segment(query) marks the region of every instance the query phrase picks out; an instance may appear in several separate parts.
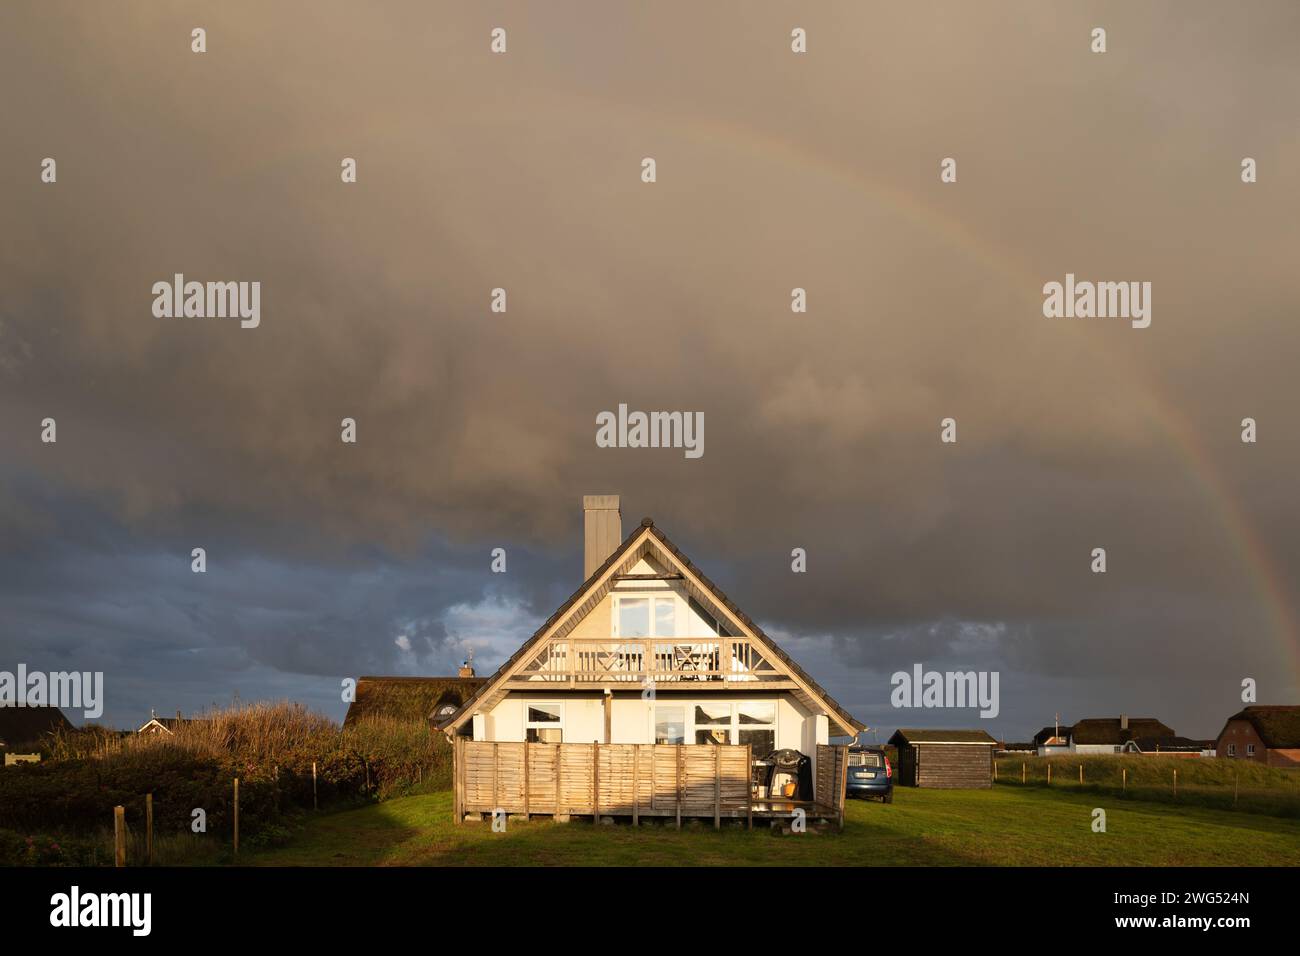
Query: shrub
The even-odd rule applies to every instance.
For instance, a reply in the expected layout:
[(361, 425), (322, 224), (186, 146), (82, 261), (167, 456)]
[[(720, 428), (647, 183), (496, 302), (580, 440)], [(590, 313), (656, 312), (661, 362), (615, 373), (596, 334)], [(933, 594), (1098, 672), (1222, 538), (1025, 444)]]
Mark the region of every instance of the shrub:
[[(93, 728), (61, 733), (51, 744), (51, 759), (40, 764), (11, 767), (0, 772), (0, 827), (19, 832), (96, 833), (111, 824), (113, 806), (123, 805), (129, 831), (144, 832), (145, 794), (153, 793), (155, 835), (189, 835), (195, 808), (206, 811), (207, 834), (231, 834), (234, 777), (240, 778), (240, 836), (252, 845), (279, 841), (287, 835), (286, 820), (313, 805), (312, 767), (315, 763), (320, 807), (446, 787), (450, 781), (451, 747), (425, 724), (374, 717), (342, 730), (330, 720), (292, 703), (254, 705), (214, 712), (178, 726), (174, 735), (119, 735)], [(29, 850), (24, 838), (22, 847), (0, 846), (6, 858)]]

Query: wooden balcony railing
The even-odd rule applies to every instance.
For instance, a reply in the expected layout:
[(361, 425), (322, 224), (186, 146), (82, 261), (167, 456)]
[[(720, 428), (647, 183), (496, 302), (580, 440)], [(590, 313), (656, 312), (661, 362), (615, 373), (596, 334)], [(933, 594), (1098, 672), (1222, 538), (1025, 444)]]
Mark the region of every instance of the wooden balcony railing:
[(624, 640), (558, 640), (546, 643), (532, 658), (518, 676), (521, 680), (577, 684), (619, 682), (642, 683), (650, 679), (656, 682), (749, 682), (778, 679), (780, 675), (754, 644), (745, 637), (667, 639), (659, 638)]

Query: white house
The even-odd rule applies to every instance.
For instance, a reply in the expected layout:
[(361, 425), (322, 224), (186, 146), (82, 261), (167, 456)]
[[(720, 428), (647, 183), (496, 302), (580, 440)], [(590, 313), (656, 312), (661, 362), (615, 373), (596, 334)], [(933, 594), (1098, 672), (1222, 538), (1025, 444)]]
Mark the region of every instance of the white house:
[(477, 741), (598, 744), (749, 744), (756, 759), (785, 747), (816, 759), (818, 744), (827, 744), (830, 736), (855, 735), (865, 726), (842, 709), (815, 680), (783, 652), (647, 518), (623, 539), (618, 496), (585, 496), (584, 501), (585, 542), (584, 583), (501, 668), (453, 714), (437, 724), (448, 735)]

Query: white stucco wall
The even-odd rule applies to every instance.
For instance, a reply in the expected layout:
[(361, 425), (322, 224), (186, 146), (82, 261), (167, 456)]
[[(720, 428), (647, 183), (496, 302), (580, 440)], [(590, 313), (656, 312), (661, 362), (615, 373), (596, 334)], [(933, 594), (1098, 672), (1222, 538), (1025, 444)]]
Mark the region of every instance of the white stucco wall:
[[(829, 742), (829, 720), (826, 714), (812, 714), (788, 692), (773, 692), (746, 694), (736, 692), (694, 693), (660, 693), (656, 702), (643, 700), (638, 692), (616, 691), (612, 699), (610, 743), (654, 743), (654, 723), (653, 710), (655, 703), (684, 706), (687, 719), (687, 743), (694, 743), (693, 709), (697, 702), (737, 704), (763, 701), (776, 703), (776, 747), (794, 749), (813, 757), (817, 744)], [(526, 711), (529, 702), (560, 704), (563, 710), (563, 740), (572, 743), (604, 742), (604, 714), (603, 695), (590, 692), (512, 692), (490, 711), (474, 717), (475, 739), (522, 742), (525, 738)]]

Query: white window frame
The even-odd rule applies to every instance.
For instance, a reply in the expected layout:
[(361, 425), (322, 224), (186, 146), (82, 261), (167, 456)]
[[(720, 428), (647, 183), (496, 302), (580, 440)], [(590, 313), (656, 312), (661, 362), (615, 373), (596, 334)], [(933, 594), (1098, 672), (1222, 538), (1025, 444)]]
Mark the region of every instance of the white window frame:
[[(614, 595), (614, 599), (611, 617), (611, 636), (624, 640), (674, 640), (681, 639), (681, 624), (683, 620), (681, 603), (675, 592), (670, 590), (661, 592), (632, 592)], [(650, 632), (644, 637), (623, 637), (620, 626), (621, 614), (621, 605), (624, 600), (647, 601), (648, 624), (646, 629)], [(660, 635), (655, 633), (657, 624), (656, 601), (667, 601), (672, 603), (674, 618), (674, 635)]]
[(1256, 751), (1255, 745), (1252, 743), (1248, 743), (1246, 749), (1247, 756), (1254, 756)]
[[(660, 698), (655, 700), (650, 708), (650, 737), (652, 741), (657, 737), (655, 708), (659, 706), (682, 706), (686, 707), (683, 736), (688, 743), (695, 744), (698, 730), (719, 728), (721, 723), (697, 723), (695, 716), (697, 706), (705, 705), (714, 706), (724, 703), (729, 709), (727, 724), (727, 745), (738, 745), (740, 730), (772, 730), (774, 742), (779, 739), (780, 717), (779, 701), (775, 699), (757, 699), (721, 702), (716, 699), (695, 699), (685, 700), (680, 703), (675, 699)], [(746, 705), (762, 705), (772, 707), (773, 719), (769, 724), (740, 724), (739, 719), (739, 709)]]
[[(558, 726), (561, 733), (561, 742), (565, 742), (567, 736), (566, 731), (566, 713), (564, 701), (534, 701), (524, 700), (523, 705), (523, 740), (527, 743), (529, 730), (538, 729), (553, 729)], [(558, 708), (559, 714), (559, 724), (552, 722), (530, 721), (528, 717), (529, 708), (538, 706)]]
[(662, 699), (656, 699), (651, 702), (649, 718), (650, 723), (649, 738), (652, 744), (657, 744), (657, 708), (662, 707), (683, 707), (682, 733), (683, 744), (694, 739), (691, 728), (693, 711), (693, 704), (688, 702)]

